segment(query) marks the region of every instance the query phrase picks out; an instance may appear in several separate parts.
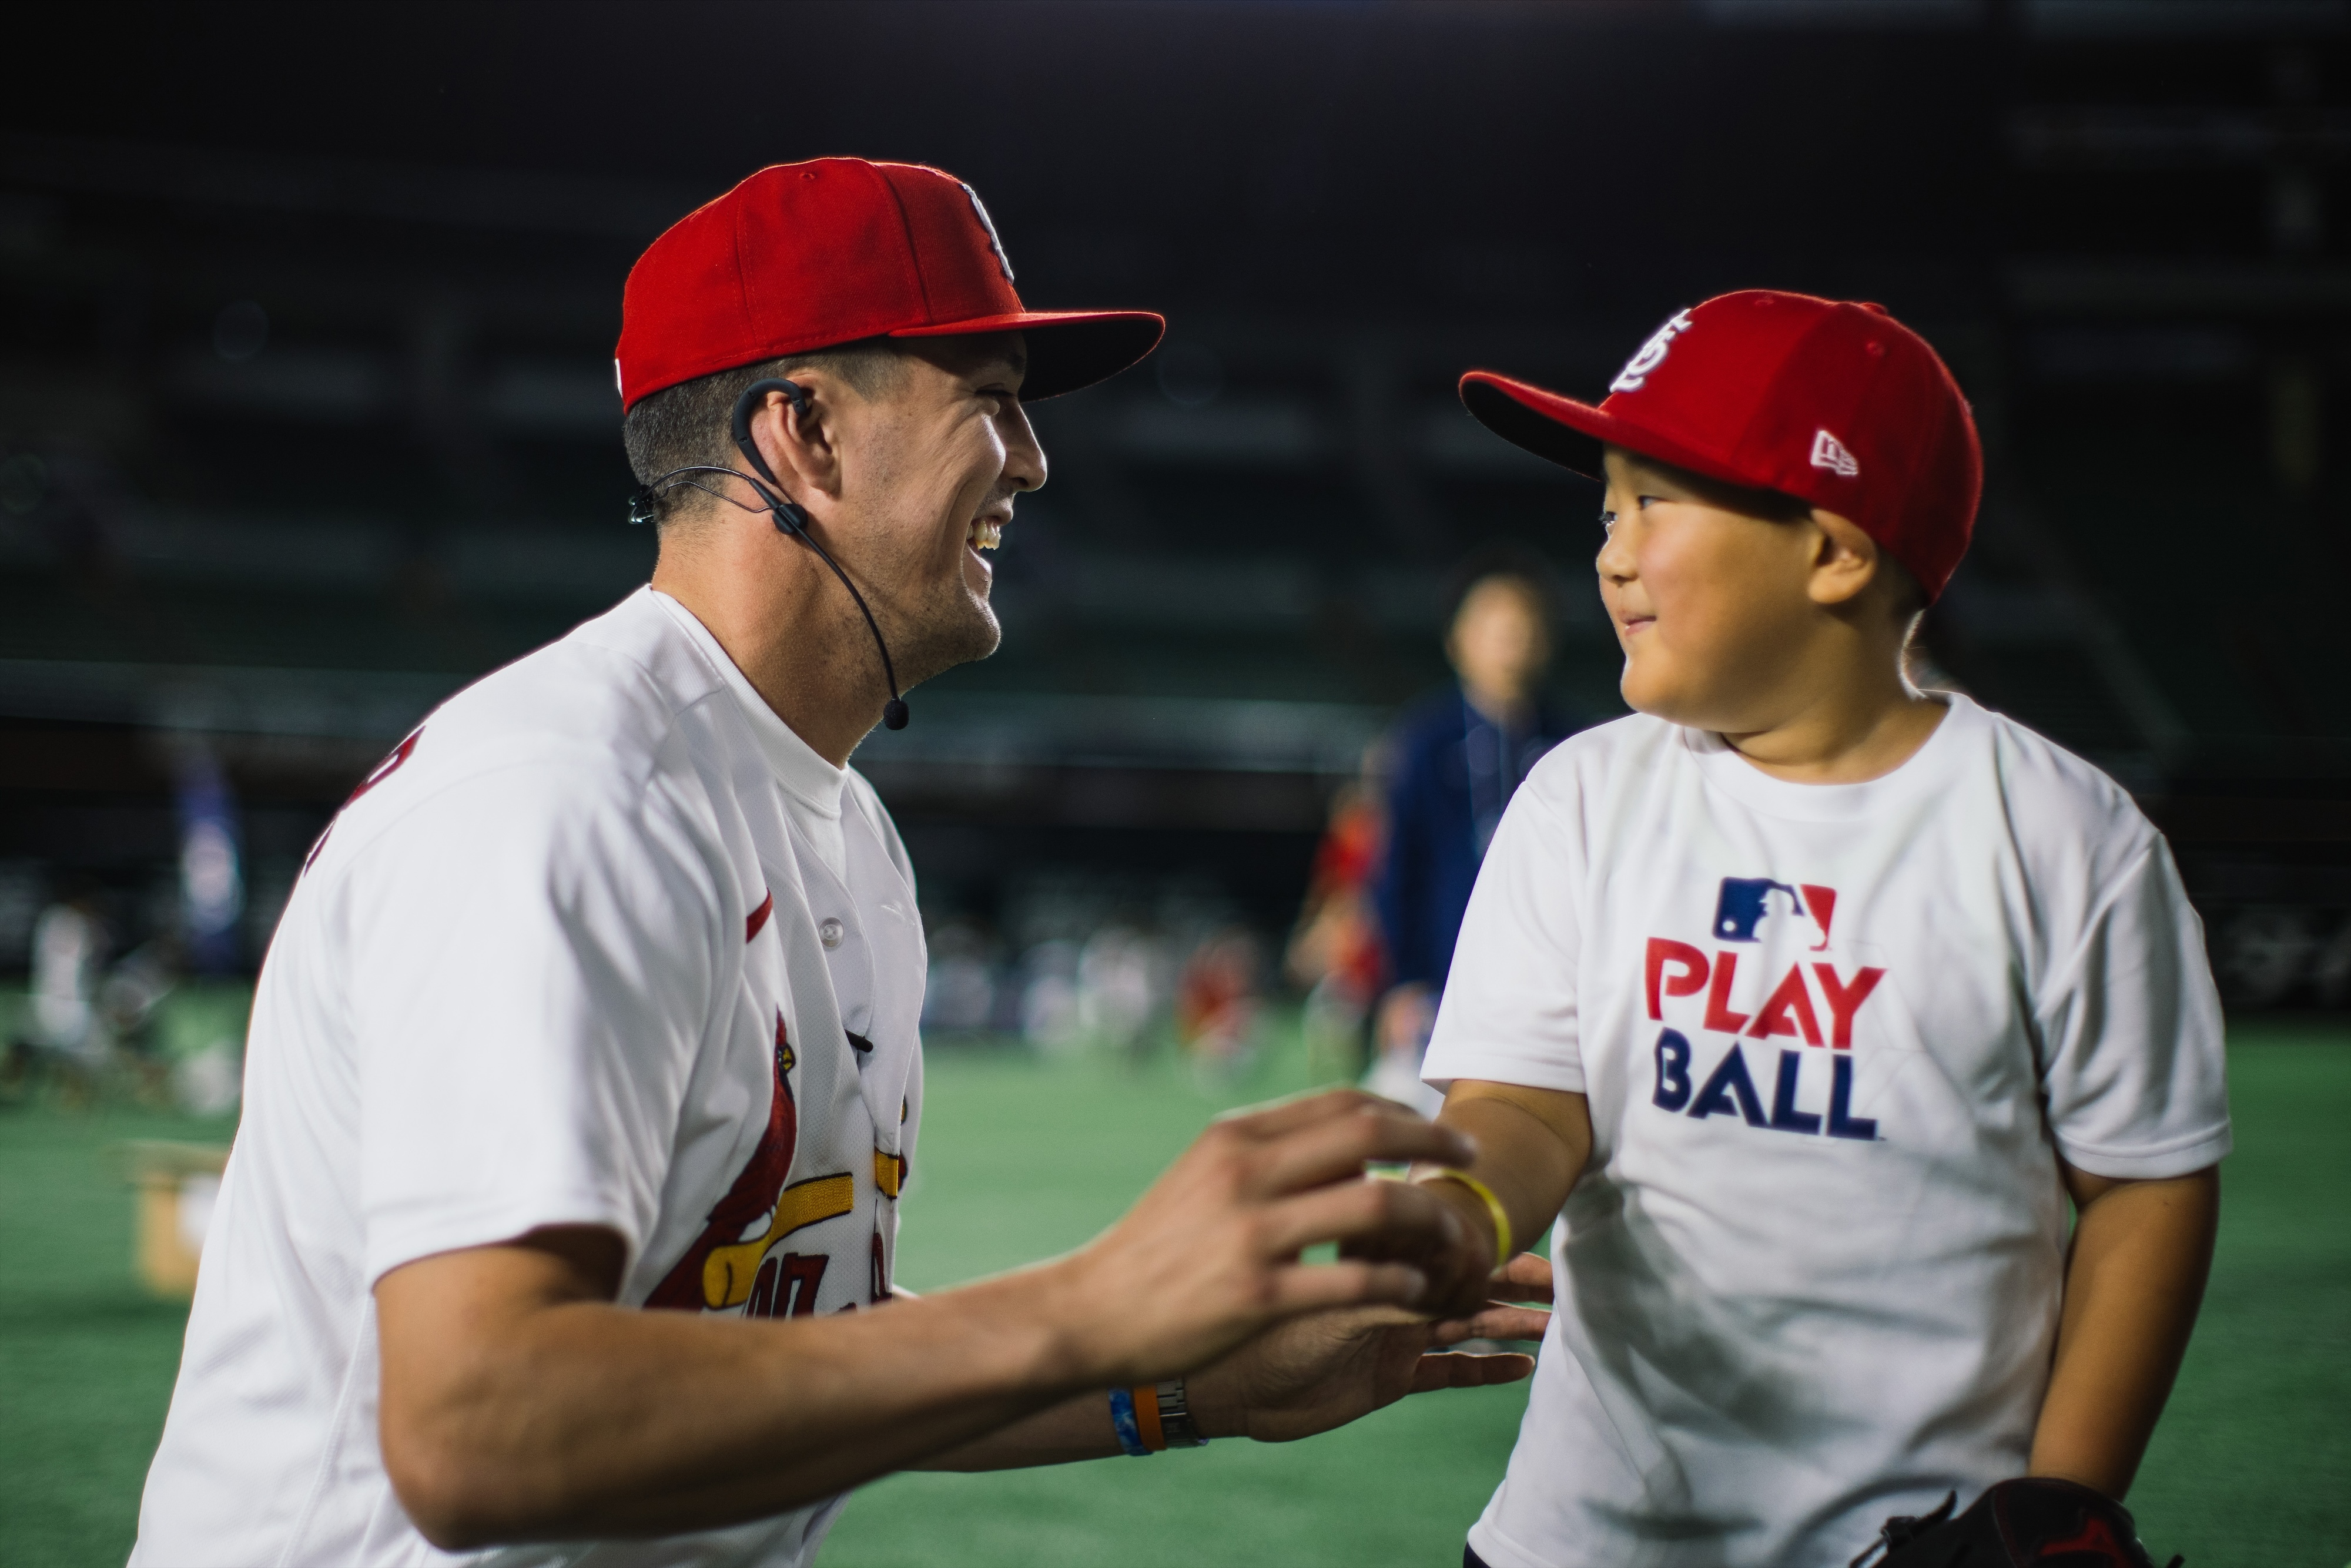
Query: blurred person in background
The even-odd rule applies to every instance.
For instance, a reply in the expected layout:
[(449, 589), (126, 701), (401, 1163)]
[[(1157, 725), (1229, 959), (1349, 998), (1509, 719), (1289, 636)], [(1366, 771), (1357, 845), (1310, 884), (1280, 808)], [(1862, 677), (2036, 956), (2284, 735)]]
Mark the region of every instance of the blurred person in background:
[(29, 1041), (37, 1054), (64, 1073), (69, 1085), (83, 1081), (110, 1055), (111, 1036), (97, 1000), (110, 943), (96, 884), (78, 878), (60, 899), (43, 912), (34, 927), (31, 948)]
[(1380, 1003), (1374, 1029), (1375, 1055), (1364, 1083), (1374, 1092), (1433, 1114), (1442, 1098), (1420, 1082), (1421, 1061), (1478, 869), (1505, 808), (1537, 760), (1582, 724), (1546, 699), (1540, 687), (1552, 653), (1553, 590), (1548, 564), (1529, 549), (1502, 547), (1473, 556), (1458, 573), (1445, 647), (1458, 684), (1404, 716), (1393, 740), (1395, 772), (1386, 798), (1387, 841), (1374, 883), (1374, 898), (1385, 946), (1391, 988)]
[(1257, 937), (1244, 927), (1234, 925), (1211, 932), (1199, 942), (1183, 967), (1176, 984), (1174, 1022), (1176, 1040), (1188, 1054), (1196, 1073), (1206, 1082), (1229, 1082), (1252, 1062), (1259, 1041), (1260, 954)]
[(1360, 776), (1342, 786), (1333, 796), (1325, 832), (1311, 868), (1309, 889), (1286, 954), (1285, 966), (1291, 981), (1307, 993), (1303, 1019), (1311, 1077), (1348, 1076), (1362, 1071), (1363, 1028), (1385, 978), (1386, 959), (1371, 894), (1386, 841), (1384, 802), (1387, 747), (1376, 743), (1365, 750)]

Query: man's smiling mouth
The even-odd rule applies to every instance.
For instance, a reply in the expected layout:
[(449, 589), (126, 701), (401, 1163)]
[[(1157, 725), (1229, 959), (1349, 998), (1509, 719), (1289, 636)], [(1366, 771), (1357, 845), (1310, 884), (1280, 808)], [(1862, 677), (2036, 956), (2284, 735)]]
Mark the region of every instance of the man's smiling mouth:
[(999, 518), (975, 518), (967, 530), (967, 545), (976, 550), (994, 550), (1001, 545), (1004, 522)]

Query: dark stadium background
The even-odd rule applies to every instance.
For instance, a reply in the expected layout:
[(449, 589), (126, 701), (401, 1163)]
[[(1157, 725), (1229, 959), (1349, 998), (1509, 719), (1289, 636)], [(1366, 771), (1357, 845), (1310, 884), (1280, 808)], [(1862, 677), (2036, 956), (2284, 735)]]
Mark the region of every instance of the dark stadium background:
[[(1663, 316), (1713, 291), (1760, 284), (1880, 300), (1928, 332), (1966, 383), (1991, 447), (1981, 538), (1928, 632), (1937, 659), (1973, 691), (2108, 766), (2171, 831), (2239, 992), (2262, 1003), (2339, 1002), (2350, 983), (2346, 713), (2345, 398), (2346, 76), (2330, 5), (1722, 2), (1709, 5), (965, 5), (427, 7), (229, 24), (212, 7), (26, 16), (0, 110), (0, 963), (19, 962), (29, 913), (60, 867), (89, 871), (126, 899), (173, 873), (175, 759), (201, 747), (235, 787), (247, 845), (249, 962), (308, 841), (358, 775), (440, 695), (590, 615), (643, 578), (651, 541), (628, 528), (610, 358), (626, 267), (663, 225), (761, 163), (838, 151), (940, 162), (984, 193), (1032, 302), (1146, 304), (1174, 323), (1155, 365), (1036, 413), (1056, 469), (1002, 553), (1003, 653), (922, 690), (914, 727), (860, 754), (908, 831), (934, 903), (992, 916), (1041, 873), (1192, 874), (1272, 928), (1294, 908), (1327, 789), (1395, 705), (1437, 682), (1439, 588), (1449, 563), (1496, 536), (1534, 544), (1573, 578), (1559, 687), (1594, 716), (1614, 712), (1613, 645), (1584, 581), (1596, 496), (1480, 432), (1449, 392), (1460, 368), (1489, 364), (1592, 393)], [(2282, 986), (2280, 947), (2308, 955)]]
[[(1594, 718), (1614, 714), (1615, 647), (1587, 584), (1598, 494), (1484, 434), (1450, 390), (1472, 364), (1593, 395), (1661, 319), (1716, 291), (1762, 285), (1881, 301), (1938, 346), (1973, 401), (1989, 455), (1979, 541), (1925, 635), (1948, 676), (2114, 771), (2168, 832), (2204, 916), (2237, 1026), (2241, 1147), (2213, 1303), (2141, 1493), (2199, 1563), (2351, 1558), (2341, 1479), (2351, 1257), (2299, 1218), (2342, 1203), (2351, 945), (2351, 5), (2334, 0), (1268, 0), (964, 4), (15, 7), (0, 51), (0, 991), (16, 988), (39, 910), (80, 889), (130, 947), (182, 917), (183, 833), (206, 813), (241, 844), (244, 914), (201, 963), (249, 975), (307, 847), (366, 768), (447, 692), (593, 615), (644, 580), (653, 541), (630, 527), (611, 358), (627, 267), (665, 225), (760, 165), (837, 152), (940, 163), (985, 195), (1030, 304), (1146, 306), (1173, 323), (1158, 358), (1112, 385), (1035, 408), (1053, 479), (1021, 507), (998, 562), (1004, 651), (913, 693), (914, 727), (858, 754), (907, 834), (932, 921), (1008, 976), (1027, 942), (1106, 918), (1241, 922), (1275, 946), (1295, 914), (1330, 799), (1398, 706), (1439, 684), (1442, 588), (1455, 562), (1498, 538), (1543, 551), (1568, 584), (1557, 694)], [(135, 1105), (61, 1121), (1, 1092), (0, 1359), (0, 1509), (27, 1561), (119, 1562), (177, 1350), (178, 1308), (97, 1301), (86, 1253), (123, 1293), (128, 1206), (101, 1153), (125, 1135), (226, 1136)], [(1210, 1456), (1249, 1541), (1207, 1550), (1172, 1460), (1123, 1491), (904, 1490), (854, 1506), (831, 1563), (897, 1562), (940, 1517), (958, 1520), (971, 1562), (1388, 1561), (1398, 1500), (1450, 1477), (1427, 1539), (1453, 1543), (1508, 1452), (1508, 1406), (1463, 1403), (1263, 1458)], [(1129, 1083), (973, 1051), (939, 1067), (933, 1184), (908, 1205), (935, 1285), (1071, 1244), (1116, 1210), (1213, 1105), (1290, 1086), (1292, 1067), (1205, 1089), (1160, 1066)]]

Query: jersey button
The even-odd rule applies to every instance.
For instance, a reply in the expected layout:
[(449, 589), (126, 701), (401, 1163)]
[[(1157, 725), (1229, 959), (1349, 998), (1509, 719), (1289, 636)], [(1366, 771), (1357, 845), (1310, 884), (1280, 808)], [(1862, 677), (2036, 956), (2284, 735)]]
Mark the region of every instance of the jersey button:
[(833, 917), (826, 917), (819, 923), (817, 929), (821, 946), (828, 950), (837, 949), (842, 940), (845, 929), (841, 921)]

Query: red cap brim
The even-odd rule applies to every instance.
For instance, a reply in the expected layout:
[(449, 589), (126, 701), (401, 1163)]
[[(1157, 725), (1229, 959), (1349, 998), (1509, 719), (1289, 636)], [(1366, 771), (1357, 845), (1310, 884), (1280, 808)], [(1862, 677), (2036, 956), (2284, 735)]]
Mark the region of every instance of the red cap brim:
[(1024, 334), (1029, 362), (1019, 393), (1022, 402), (1034, 402), (1092, 385), (1131, 367), (1151, 353), (1165, 334), (1165, 320), (1155, 313), (1137, 311), (1021, 311), (892, 331), (893, 338), (924, 338), (1019, 331)]
[(1755, 479), (1728, 470), (1719, 459), (1597, 407), (1493, 372), (1473, 371), (1461, 377), (1458, 391), (1466, 408), (1480, 423), (1512, 444), (1602, 484), (1606, 483), (1602, 448), (1610, 444), (1740, 487), (1754, 487)]

